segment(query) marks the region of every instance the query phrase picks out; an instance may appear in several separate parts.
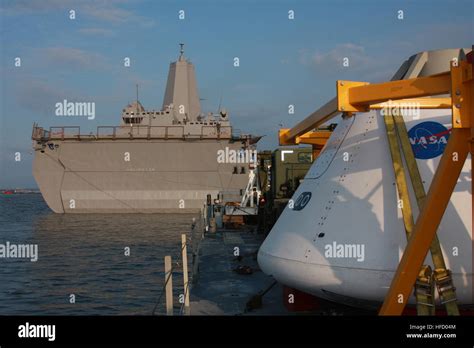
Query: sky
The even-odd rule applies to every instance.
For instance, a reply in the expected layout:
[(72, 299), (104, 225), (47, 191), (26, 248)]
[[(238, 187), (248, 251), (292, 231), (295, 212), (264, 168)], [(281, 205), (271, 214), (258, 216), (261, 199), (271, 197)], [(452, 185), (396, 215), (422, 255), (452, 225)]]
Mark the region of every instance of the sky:
[[(474, 0), (323, 0), (319, 1), (287, 0), (238, 1), (224, 0), (155, 1), (137, 0), (64, 0), (18, 1), (0, 0), (0, 188), (36, 187), (32, 174), (32, 124), (37, 121), (42, 127), (75, 125), (80, 126), (83, 133), (94, 131), (98, 125), (119, 125), (122, 107), (135, 99), (135, 85), (139, 83), (139, 99), (146, 109), (161, 109), (169, 66), (179, 55), (179, 43), (185, 43), (185, 56), (194, 63), (203, 112), (216, 112), (220, 103), (227, 110), (234, 128), (244, 133), (264, 135), (258, 150), (274, 149), (278, 146), (277, 129), (294, 125), (335, 95), (335, 81), (339, 79), (378, 82), (389, 80), (404, 60), (419, 51), (448, 48), (469, 47), (474, 43)], [(93, 121), (83, 117), (60, 118), (54, 114), (55, 104), (64, 100), (96, 102), (96, 116)], [(130, 57), (131, 67), (124, 67), (124, 57)], [(343, 67), (343, 57), (349, 58), (349, 67)], [(234, 57), (239, 57), (240, 67), (234, 67)], [(287, 113), (289, 104), (294, 105), (294, 114)], [(15, 67), (15, 58), (21, 58), (21, 67)], [(15, 161), (15, 152), (21, 152), (21, 161)], [(75, 10), (75, 19), (70, 19), (70, 10)], [(294, 12), (294, 19), (288, 19), (290, 10)], [(184, 11), (184, 19), (179, 18), (180, 10)], [(399, 19), (399, 11), (403, 11), (403, 19)]]

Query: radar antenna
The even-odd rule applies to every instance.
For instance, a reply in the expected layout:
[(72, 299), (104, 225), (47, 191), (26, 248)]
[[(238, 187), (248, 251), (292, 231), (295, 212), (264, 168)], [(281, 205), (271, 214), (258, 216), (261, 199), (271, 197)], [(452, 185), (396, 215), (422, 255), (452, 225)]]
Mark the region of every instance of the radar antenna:
[(184, 43), (180, 43), (179, 46), (180, 44), (180, 55), (179, 60), (183, 60), (184, 58)]
[(222, 92), (221, 91), (220, 100), (219, 98), (219, 103), (217, 111), (217, 113), (220, 113), (221, 109), (221, 107), (223, 96)]

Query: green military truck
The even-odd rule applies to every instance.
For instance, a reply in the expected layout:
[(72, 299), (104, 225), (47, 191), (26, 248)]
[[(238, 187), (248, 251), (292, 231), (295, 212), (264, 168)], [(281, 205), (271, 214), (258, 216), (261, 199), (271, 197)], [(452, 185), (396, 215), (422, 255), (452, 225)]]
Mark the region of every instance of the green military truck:
[(260, 180), (264, 202), (261, 202), (265, 209), (260, 209), (259, 218), (259, 230), (267, 234), (302, 181), (313, 162), (313, 151), (311, 147), (288, 147), (284, 146), (272, 152), (268, 151), (261, 152), (259, 155), (259, 168)]

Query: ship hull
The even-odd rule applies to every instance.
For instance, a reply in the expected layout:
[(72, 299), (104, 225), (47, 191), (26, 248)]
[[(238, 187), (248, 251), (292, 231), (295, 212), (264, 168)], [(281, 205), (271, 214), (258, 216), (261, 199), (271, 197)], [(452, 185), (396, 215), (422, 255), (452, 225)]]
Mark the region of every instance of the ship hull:
[(208, 194), (214, 199), (220, 191), (232, 193), (236, 200), (247, 185), (249, 167), (248, 163), (218, 163), (218, 151), (227, 149), (238, 151), (243, 147), (242, 141), (232, 142), (228, 140), (125, 140), (106, 140), (82, 141), (60, 140), (51, 141), (42, 150), (36, 149), (33, 165), (33, 174), (47, 204), (55, 213), (187, 213), (196, 211), (202, 208)]

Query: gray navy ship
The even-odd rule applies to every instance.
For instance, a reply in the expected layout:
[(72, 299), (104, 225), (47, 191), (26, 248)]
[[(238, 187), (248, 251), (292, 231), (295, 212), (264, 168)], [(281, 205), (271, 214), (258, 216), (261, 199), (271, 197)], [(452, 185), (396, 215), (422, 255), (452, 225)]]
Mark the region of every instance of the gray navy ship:
[(32, 135), (34, 151), (33, 175), (48, 206), (56, 213), (160, 213), (192, 212), (202, 208), (208, 194), (214, 199), (218, 197), (239, 202), (249, 182), (249, 175), (256, 157), (255, 144), (259, 138), (234, 133), (226, 111), (222, 110), (217, 114), (202, 115), (193, 64), (184, 57), (182, 45), (178, 60), (170, 64), (166, 89), (162, 109), (158, 111), (147, 111), (137, 99), (123, 109), (120, 126), (99, 126), (96, 133), (81, 134), (80, 127), (52, 127), (48, 130), (34, 123)]

